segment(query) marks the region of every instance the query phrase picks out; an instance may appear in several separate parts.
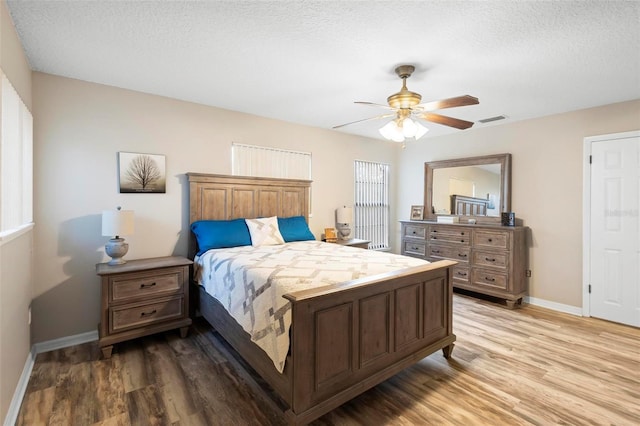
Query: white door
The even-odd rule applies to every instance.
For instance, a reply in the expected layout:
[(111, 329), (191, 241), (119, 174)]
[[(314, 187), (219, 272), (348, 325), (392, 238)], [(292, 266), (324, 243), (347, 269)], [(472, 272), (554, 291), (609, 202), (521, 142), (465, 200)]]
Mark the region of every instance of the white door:
[(590, 315), (599, 318), (640, 327), (640, 138), (636, 133), (622, 135), (618, 139), (613, 134), (610, 139), (592, 140), (591, 144), (590, 215)]

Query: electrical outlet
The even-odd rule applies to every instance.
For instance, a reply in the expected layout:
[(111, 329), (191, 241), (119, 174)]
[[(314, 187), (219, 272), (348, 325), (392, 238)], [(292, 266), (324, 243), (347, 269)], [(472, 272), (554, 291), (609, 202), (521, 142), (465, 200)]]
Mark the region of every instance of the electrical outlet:
[(527, 269), (525, 272), (525, 276), (527, 277), (531, 277), (532, 273), (531, 274), (531, 270)]

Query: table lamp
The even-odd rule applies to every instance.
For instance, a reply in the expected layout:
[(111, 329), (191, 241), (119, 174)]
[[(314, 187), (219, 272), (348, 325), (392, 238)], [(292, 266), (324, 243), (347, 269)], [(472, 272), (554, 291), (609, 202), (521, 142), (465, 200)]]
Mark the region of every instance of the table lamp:
[(120, 236), (133, 234), (134, 230), (134, 212), (131, 210), (122, 210), (119, 205), (116, 210), (105, 210), (102, 214), (102, 235), (112, 237), (105, 246), (105, 253), (113, 259), (107, 265), (119, 265), (127, 263), (123, 258), (128, 251), (128, 244)]
[(338, 231), (341, 240), (349, 240), (351, 232), (350, 224), (352, 223), (353, 215), (353, 208), (344, 206), (336, 209), (336, 227)]

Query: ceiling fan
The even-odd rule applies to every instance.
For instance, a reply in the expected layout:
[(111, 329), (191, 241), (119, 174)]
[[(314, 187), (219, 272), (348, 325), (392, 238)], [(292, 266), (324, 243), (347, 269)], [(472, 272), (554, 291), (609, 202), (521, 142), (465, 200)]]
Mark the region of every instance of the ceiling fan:
[(369, 102), (354, 102), (358, 104), (367, 105), (386, 109), (391, 112), (380, 115), (343, 124), (332, 127), (335, 129), (349, 125), (372, 120), (395, 117), (378, 131), (387, 139), (402, 143), (406, 137), (413, 137), (417, 139), (423, 136), (428, 130), (414, 119), (419, 119), (459, 129), (468, 129), (475, 123), (434, 113), (432, 111), (448, 108), (479, 104), (478, 98), (467, 95), (435, 101), (420, 103), (422, 96), (417, 93), (409, 91), (406, 86), (406, 79), (411, 76), (415, 69), (413, 65), (400, 65), (395, 70), (396, 74), (402, 79), (403, 83), (401, 90), (387, 98), (388, 106)]

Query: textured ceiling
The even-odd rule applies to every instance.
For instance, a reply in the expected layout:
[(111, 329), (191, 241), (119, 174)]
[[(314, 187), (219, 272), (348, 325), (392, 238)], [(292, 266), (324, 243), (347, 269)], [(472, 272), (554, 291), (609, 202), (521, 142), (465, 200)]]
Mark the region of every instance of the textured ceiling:
[[(387, 96), (400, 90), (401, 82), (392, 70), (399, 64), (414, 64), (417, 72), (407, 81), (408, 89), (421, 94), (426, 101), (468, 94), (480, 98), (479, 105), (444, 110), (440, 113), (472, 121), (503, 114), (509, 119), (488, 124), (477, 123), (472, 129), (551, 114), (640, 98), (640, 1), (314, 1), (286, 1), (7, 1), (9, 9), (33, 70), (324, 128), (377, 115), (383, 111), (352, 103), (359, 100), (385, 104)], [(380, 139), (377, 130), (385, 121), (355, 124), (339, 130)], [(461, 131), (429, 123), (430, 131), (426, 137)]]

